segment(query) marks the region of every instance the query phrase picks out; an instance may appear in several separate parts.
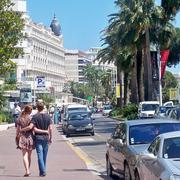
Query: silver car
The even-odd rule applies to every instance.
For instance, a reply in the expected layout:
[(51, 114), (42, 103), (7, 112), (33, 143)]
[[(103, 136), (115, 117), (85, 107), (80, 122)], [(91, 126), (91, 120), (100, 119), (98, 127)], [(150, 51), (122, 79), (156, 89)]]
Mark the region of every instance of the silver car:
[(107, 175), (112, 177), (114, 173), (119, 175), (121, 174), (124, 176), (125, 180), (134, 180), (135, 178), (136, 163), (138, 158), (139, 154), (146, 149), (156, 136), (163, 133), (175, 131), (180, 130), (180, 121), (161, 119), (147, 119), (143, 120), (134, 120), (126, 121), (119, 123), (112, 134), (111, 138), (108, 139), (107, 144), (106, 161)]
[(143, 152), (141, 154), (138, 159), (135, 170), (135, 174), (136, 180), (180, 180), (180, 131), (175, 131), (177, 132), (171, 132), (159, 135), (155, 139), (147, 149)]

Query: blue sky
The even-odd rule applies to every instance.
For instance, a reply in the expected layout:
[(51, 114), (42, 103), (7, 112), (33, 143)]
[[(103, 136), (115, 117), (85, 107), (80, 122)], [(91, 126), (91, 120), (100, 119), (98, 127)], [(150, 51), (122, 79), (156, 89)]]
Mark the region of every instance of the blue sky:
[[(91, 47), (96, 47), (102, 45), (101, 38), (101, 32), (108, 24), (108, 15), (118, 11), (117, 10), (114, 4), (114, 0), (56, 0), (27, 0), (27, 7), (28, 13), (34, 22), (38, 23), (42, 23), (46, 26), (49, 26), (55, 13), (57, 18), (59, 21), (62, 29), (62, 33), (64, 37), (64, 47), (68, 49), (72, 49), (87, 50)], [(174, 21), (175, 26), (180, 27), (180, 12), (177, 17), (175, 23)], [(156, 0), (157, 4), (161, 0)]]
[(91, 47), (101, 46), (102, 42), (100, 42), (100, 32), (107, 26), (108, 18), (107, 16), (115, 11), (114, 0), (92, 0), (88, 1), (84, 0), (27, 0), (27, 5), (28, 13), (34, 21), (38, 23), (41, 22), (45, 25), (49, 26), (54, 15), (54, 12), (61, 25), (62, 31), (64, 38), (64, 44), (65, 48), (72, 49), (87, 50)]

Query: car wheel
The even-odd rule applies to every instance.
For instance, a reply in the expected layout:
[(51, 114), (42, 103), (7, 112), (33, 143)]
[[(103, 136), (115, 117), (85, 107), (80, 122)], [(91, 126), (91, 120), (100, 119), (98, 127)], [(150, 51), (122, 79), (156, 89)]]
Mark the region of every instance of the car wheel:
[(93, 136), (95, 135), (94, 131), (90, 134)]
[(71, 136), (70, 135), (69, 133), (66, 133), (66, 136), (67, 138)]
[(135, 180), (140, 180), (139, 173), (137, 171), (135, 174)]
[(106, 168), (107, 176), (112, 177), (113, 176), (112, 171), (113, 171), (112, 166), (108, 157), (106, 159)]
[(124, 180), (131, 180), (131, 176), (130, 171), (128, 164), (125, 164), (124, 171)]

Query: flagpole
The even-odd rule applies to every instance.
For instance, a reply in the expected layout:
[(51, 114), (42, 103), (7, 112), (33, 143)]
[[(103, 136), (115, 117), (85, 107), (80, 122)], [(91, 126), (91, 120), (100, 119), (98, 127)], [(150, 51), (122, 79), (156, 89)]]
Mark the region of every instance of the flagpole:
[(161, 71), (161, 60), (160, 49), (158, 45), (157, 48), (157, 54), (159, 69), (159, 103), (161, 107), (162, 105), (162, 84)]

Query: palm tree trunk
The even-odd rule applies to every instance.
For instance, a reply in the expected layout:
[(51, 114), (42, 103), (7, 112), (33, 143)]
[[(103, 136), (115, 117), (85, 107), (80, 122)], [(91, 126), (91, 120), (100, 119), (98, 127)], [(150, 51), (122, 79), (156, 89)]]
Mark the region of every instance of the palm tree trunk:
[(132, 103), (138, 103), (139, 101), (138, 91), (137, 76), (137, 65), (136, 56), (134, 56), (134, 60), (132, 68), (131, 79), (131, 97), (130, 99)]
[(117, 97), (117, 107), (122, 107), (122, 74), (120, 69), (120, 65), (119, 67), (117, 63), (117, 85), (120, 85), (120, 97)]
[(127, 104), (128, 100), (129, 84), (128, 82), (130, 81), (128, 81), (129, 73), (128, 72), (124, 72), (124, 106)]
[(144, 62), (144, 76), (145, 92), (145, 100), (147, 101), (151, 101), (152, 99), (152, 66), (151, 62), (150, 47), (149, 33), (149, 29), (146, 30), (145, 38), (145, 42), (144, 53), (145, 57)]
[(143, 63), (142, 58), (143, 60), (143, 55), (142, 51), (138, 51), (137, 54), (137, 75), (138, 91), (139, 99), (140, 103), (142, 101), (144, 101), (144, 89), (143, 76), (144, 70)]

